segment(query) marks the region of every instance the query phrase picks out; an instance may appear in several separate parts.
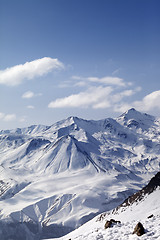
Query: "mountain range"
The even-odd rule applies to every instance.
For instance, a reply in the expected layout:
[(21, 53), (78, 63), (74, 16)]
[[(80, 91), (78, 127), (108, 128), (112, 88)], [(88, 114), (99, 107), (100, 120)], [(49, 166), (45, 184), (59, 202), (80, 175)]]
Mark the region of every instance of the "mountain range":
[(69, 117), (50, 126), (36, 125), (25, 128), (19, 128), (11, 130), (0, 130), (0, 137), (0, 239), (33, 240), (40, 239), (61, 237), (79, 227), (101, 213), (112, 210), (124, 202), (124, 200), (145, 186), (154, 175), (159, 171), (160, 163), (160, 119), (145, 113), (139, 112), (132, 108), (120, 116), (114, 119), (108, 118), (101, 120), (86, 120), (75, 117)]

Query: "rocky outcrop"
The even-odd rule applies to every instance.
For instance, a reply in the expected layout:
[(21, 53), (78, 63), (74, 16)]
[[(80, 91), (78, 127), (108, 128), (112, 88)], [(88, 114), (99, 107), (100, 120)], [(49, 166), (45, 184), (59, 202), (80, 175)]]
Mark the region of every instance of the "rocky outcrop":
[(156, 188), (160, 186), (160, 172), (158, 172), (150, 181), (145, 187), (141, 190), (130, 196), (120, 205), (116, 208), (116, 210), (120, 209), (122, 207), (126, 207), (131, 205), (135, 202), (142, 200), (146, 194), (149, 194), (153, 192)]
[(143, 225), (142, 226), (141, 222), (137, 222), (139, 223), (135, 226), (133, 233), (133, 234), (137, 234), (139, 236), (143, 235), (145, 232)]
[(115, 224), (122, 223), (119, 221), (117, 221), (113, 219), (109, 220), (107, 220), (104, 227), (106, 229), (111, 227)]

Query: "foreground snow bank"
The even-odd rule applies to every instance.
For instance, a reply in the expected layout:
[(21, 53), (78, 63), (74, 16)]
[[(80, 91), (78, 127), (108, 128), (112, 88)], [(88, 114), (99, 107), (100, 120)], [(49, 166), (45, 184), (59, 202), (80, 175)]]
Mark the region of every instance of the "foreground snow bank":
[(117, 224), (110, 228), (106, 229), (104, 229), (104, 222), (94, 222), (90, 223), (93, 227), (89, 230), (88, 231), (89, 225), (87, 224), (82, 228), (77, 230), (79, 230), (79, 231), (71, 233), (64, 237), (58, 239), (61, 240), (66, 240), (70, 239), (75, 240), (130, 240), (128, 239), (136, 240), (140, 240), (138, 239), (145, 240), (153, 240), (155, 239), (160, 240), (160, 235), (159, 231), (160, 227), (160, 215), (157, 215), (151, 219), (147, 219), (142, 221), (142, 223), (146, 231), (146, 233), (140, 237), (136, 236), (138, 235), (133, 234), (134, 227), (136, 226), (137, 222), (136, 220), (129, 222)]
[[(143, 240), (151, 240), (155, 239), (160, 240), (160, 231), (159, 233), (160, 225), (160, 188), (157, 188), (154, 192), (148, 195), (140, 202), (136, 202), (132, 205), (126, 208), (122, 208), (115, 212), (109, 212), (105, 214), (100, 215), (73, 232), (59, 239), (60, 240), (66, 240), (70, 239), (79, 240), (125, 240), (131, 239), (136, 240), (140, 239)], [(139, 221), (142, 223), (145, 229), (145, 234), (140, 237), (133, 233), (134, 228)], [(104, 226), (106, 221), (113, 218), (117, 220), (121, 222), (112, 226), (114, 227), (105, 229)]]
[[(126, 240), (130, 239), (137, 240), (139, 239), (144, 240), (151, 240), (155, 239), (160, 240), (160, 235), (159, 231), (160, 227), (160, 215), (155, 216), (151, 218), (153, 219), (146, 219), (141, 221), (145, 229), (145, 234), (140, 237), (139, 237), (133, 233), (134, 228), (138, 222), (138, 221), (134, 220), (130, 222), (125, 222), (117, 224), (116, 223), (113, 227), (106, 229), (104, 229), (104, 221), (102, 222), (90, 222), (90, 226), (87, 224), (77, 231), (73, 232), (66, 236), (58, 239), (65, 240), (71, 239), (78, 240)], [(90, 230), (87, 229), (91, 227)]]
[[(131, 221), (133, 222), (128, 223), (130, 222), (115, 225), (111, 228), (104, 230), (102, 224), (102, 228), (96, 228), (90, 232), (87, 233), (74, 238), (74, 237), (71, 239), (75, 239), (79, 240), (83, 239), (90, 240), (101, 240), (99, 239), (115, 240), (119, 239), (123, 240), (134, 239), (134, 240), (139, 239), (139, 238), (137, 235), (133, 234), (133, 230), (137, 223), (137, 221)], [(151, 220), (142, 221), (142, 223), (146, 230), (146, 232), (142, 237), (141, 235), (140, 239), (146, 240), (153, 239), (160, 239), (159, 233), (160, 225), (160, 216), (156, 216)]]

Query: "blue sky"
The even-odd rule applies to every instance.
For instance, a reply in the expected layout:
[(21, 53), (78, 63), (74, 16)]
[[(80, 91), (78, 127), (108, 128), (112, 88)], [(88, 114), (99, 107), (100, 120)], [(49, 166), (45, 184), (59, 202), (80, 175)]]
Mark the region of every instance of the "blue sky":
[(129, 108), (134, 107), (138, 110), (160, 116), (160, 16), (160, 0), (33, 0), (0, 0), (0, 129), (8, 129), (36, 124), (42, 124), (49, 125), (59, 120), (72, 116), (76, 116), (88, 119), (99, 119), (118, 116)]

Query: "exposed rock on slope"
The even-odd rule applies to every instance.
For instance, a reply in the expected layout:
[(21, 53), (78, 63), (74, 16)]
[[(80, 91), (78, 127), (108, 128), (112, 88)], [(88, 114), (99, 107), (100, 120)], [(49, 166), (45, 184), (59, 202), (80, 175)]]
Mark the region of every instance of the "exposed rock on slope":
[(147, 194), (149, 194), (153, 192), (159, 185), (160, 188), (160, 172), (158, 172), (150, 181), (145, 187), (141, 190), (137, 192), (131, 196), (128, 197), (116, 210), (122, 207), (130, 206), (131, 205), (135, 202), (142, 200), (145, 196)]
[[(160, 181), (160, 172), (158, 172), (143, 189), (145, 189), (146, 194), (140, 194), (144, 196), (137, 201), (131, 201), (130, 204), (125, 206), (121, 205), (113, 211), (110, 211), (102, 214), (82, 226), (78, 229), (74, 231), (66, 236), (59, 239), (59, 240), (74, 239), (78, 240), (85, 239), (83, 240), (94, 239), (92, 240), (101, 239), (114, 240), (118, 239), (123, 240), (133, 239), (137, 239), (137, 237), (132, 235), (136, 233), (139, 237), (143, 235), (142, 240), (156, 239), (160, 239), (160, 234), (159, 230), (160, 226), (160, 200), (159, 202), (160, 194), (160, 187), (159, 189)], [(127, 203), (129, 199), (132, 199), (132, 196), (126, 200)], [(142, 193), (142, 190), (137, 192)]]

